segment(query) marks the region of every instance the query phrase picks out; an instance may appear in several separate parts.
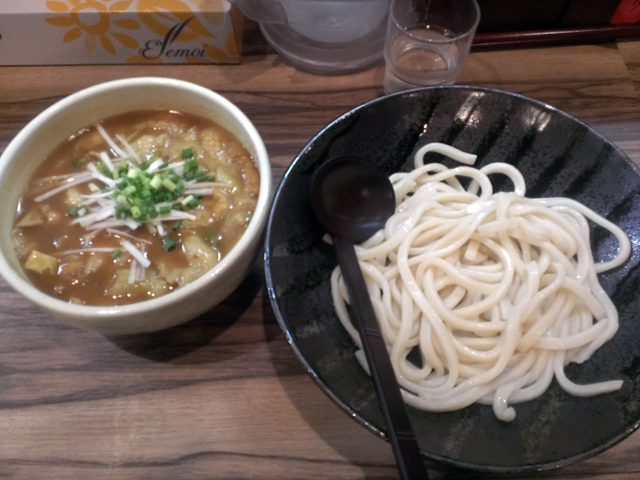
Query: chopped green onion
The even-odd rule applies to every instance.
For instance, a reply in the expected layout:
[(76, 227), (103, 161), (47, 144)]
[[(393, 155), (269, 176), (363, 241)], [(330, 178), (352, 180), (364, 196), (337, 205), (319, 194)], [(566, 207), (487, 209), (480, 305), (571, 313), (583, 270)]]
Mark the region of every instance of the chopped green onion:
[(72, 161), (72, 166), (75, 167), (79, 167), (81, 164), (86, 163), (86, 159), (84, 158), (77, 158)]
[(124, 205), (120, 204), (119, 204), (115, 206), (115, 212), (116, 218), (125, 218), (127, 214), (127, 209)]
[(176, 242), (169, 237), (167, 233), (163, 238), (163, 247), (165, 251), (169, 251), (174, 248), (175, 248), (176, 244)]
[(128, 201), (124, 195), (118, 195), (118, 197), (116, 197), (116, 202), (124, 206), (130, 209), (131, 205)]
[(193, 195), (189, 195), (180, 202), (183, 206), (188, 205), (191, 201), (195, 200), (195, 197)]
[(111, 255), (114, 260), (121, 256), (121, 252), (122, 254), (121, 250), (117, 249), (113, 251)]
[(108, 167), (104, 164), (99, 164), (97, 167), (98, 171), (103, 175), (109, 178), (112, 178), (112, 174)]
[(173, 192), (176, 188), (176, 186), (172, 181), (168, 179), (164, 179), (162, 182), (162, 184), (165, 188), (171, 192)]
[(187, 160), (184, 165), (183, 168), (184, 172), (186, 173), (194, 171), (197, 169), (198, 165), (197, 161), (195, 159), (191, 158), (192, 159)]
[[(102, 175), (118, 180), (114, 184), (110, 182), (103, 188), (92, 182), (88, 183), (89, 190), (93, 193), (103, 192), (116, 201), (111, 216), (121, 220), (130, 219), (143, 223), (151, 218), (156, 218), (160, 215), (169, 215), (173, 212), (197, 207), (204, 196), (185, 194), (189, 181), (212, 180), (214, 176), (205, 172), (194, 157), (194, 148), (181, 149), (180, 155), (184, 160), (181, 166), (166, 163), (154, 155), (138, 164), (128, 160), (113, 160), (115, 167), (108, 162), (95, 164), (97, 169)], [(74, 218), (85, 215), (92, 211), (87, 205), (81, 205), (70, 208), (68, 215)], [(174, 232), (182, 226), (188, 228), (189, 220), (179, 221), (171, 225)], [(149, 168), (153, 162), (163, 163), (157, 173), (150, 173)], [(79, 158), (72, 161), (75, 167), (87, 162), (86, 158)]]
[(155, 174), (153, 178), (150, 182), (151, 188), (152, 186), (155, 190), (159, 189), (162, 185), (162, 178), (159, 174)]

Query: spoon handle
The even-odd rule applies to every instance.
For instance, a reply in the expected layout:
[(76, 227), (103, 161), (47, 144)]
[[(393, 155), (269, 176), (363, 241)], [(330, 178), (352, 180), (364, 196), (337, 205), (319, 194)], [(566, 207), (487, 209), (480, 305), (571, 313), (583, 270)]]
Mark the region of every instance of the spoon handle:
[(334, 235), (333, 239), (343, 276), (347, 286), (352, 308), (371, 374), (373, 378), (379, 402), (386, 424), (401, 479), (406, 480), (428, 480), (426, 468), (408, 417), (386, 346), (377, 320), (355, 252), (352, 242)]

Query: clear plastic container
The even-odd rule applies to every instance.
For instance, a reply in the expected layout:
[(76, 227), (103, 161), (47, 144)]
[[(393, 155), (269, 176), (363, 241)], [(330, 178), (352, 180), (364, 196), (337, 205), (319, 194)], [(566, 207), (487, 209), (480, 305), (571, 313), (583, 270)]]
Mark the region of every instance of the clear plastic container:
[(286, 61), (298, 69), (312, 73), (330, 75), (350, 73), (368, 68), (382, 60), (385, 35), (390, 0), (231, 0), (241, 9), (246, 16), (258, 22), (265, 38)]

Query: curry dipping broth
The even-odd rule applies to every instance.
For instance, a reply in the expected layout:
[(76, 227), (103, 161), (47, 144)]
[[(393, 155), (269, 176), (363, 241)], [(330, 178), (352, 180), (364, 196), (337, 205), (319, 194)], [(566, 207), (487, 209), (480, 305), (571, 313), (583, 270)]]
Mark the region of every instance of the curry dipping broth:
[(27, 276), (34, 286), (45, 293), (68, 302), (90, 305), (120, 305), (143, 301), (166, 294), (202, 276), (228, 254), (245, 231), (255, 209), (259, 192), (259, 173), (250, 155), (240, 142), (224, 128), (205, 118), (173, 111), (139, 111), (109, 118), (75, 133), (48, 155), (32, 176), (22, 193), (11, 235), (17, 255)]

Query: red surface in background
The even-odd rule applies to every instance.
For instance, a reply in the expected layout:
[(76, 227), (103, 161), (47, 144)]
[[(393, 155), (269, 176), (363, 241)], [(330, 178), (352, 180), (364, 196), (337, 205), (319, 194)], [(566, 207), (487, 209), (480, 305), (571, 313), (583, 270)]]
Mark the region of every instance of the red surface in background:
[(621, 1), (618, 7), (610, 21), (611, 24), (633, 24), (640, 21), (640, 0), (621, 0)]

